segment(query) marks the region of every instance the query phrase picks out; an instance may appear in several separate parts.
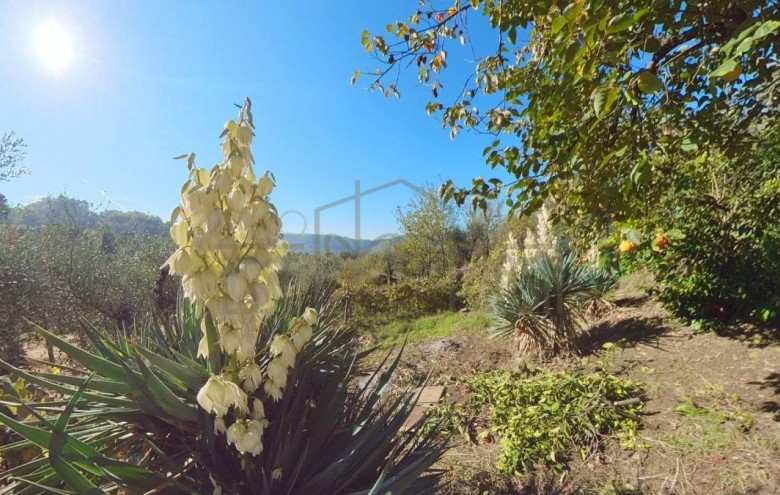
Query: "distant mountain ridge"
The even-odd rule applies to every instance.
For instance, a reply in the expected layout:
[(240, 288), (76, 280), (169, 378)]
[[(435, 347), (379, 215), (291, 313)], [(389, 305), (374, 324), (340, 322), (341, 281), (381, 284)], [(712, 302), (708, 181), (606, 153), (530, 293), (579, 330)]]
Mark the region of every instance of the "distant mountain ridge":
[[(138, 234), (156, 236), (169, 236), (169, 225), (157, 216), (135, 211), (128, 212), (115, 210), (96, 212), (88, 202), (60, 195), (56, 197), (46, 197), (24, 206), (11, 208), (7, 220), (14, 224), (32, 227), (64, 223), (73, 223), (87, 229), (107, 228), (116, 234)], [(283, 236), (291, 246), (291, 251), (297, 253), (331, 253), (362, 252), (374, 250), (388, 242), (392, 242), (392, 238), (384, 238), (377, 240), (362, 239), (358, 241), (353, 238), (329, 234), (305, 234), (283, 233)]]
[(283, 237), (289, 243), (292, 252), (309, 254), (317, 252), (324, 253), (333, 253), (338, 254), (348, 252), (363, 252), (372, 251), (377, 249), (389, 242), (393, 242), (398, 237), (390, 238), (383, 238), (375, 240), (365, 239), (357, 240), (353, 238), (335, 235), (336, 234), (302, 234), (282, 233)]

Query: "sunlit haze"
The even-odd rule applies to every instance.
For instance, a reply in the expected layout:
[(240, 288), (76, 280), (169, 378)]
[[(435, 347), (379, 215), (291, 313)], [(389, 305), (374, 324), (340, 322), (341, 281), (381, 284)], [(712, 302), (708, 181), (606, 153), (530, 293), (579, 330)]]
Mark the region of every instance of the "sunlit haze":
[(70, 36), (63, 27), (53, 21), (38, 26), (34, 33), (34, 43), (35, 49), (42, 62), (46, 67), (55, 71), (60, 71), (66, 68), (70, 63), (73, 57), (73, 48)]

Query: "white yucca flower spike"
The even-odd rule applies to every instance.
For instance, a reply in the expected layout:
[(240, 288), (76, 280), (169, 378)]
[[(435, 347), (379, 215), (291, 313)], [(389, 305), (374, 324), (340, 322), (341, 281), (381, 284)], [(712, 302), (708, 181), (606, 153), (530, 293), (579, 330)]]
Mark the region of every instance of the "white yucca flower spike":
[[(208, 359), (216, 349), (223, 354), (224, 370), (216, 370), (199, 391), (197, 401), (202, 408), (215, 415), (214, 432), (226, 432), (228, 442), (243, 454), (257, 455), (263, 451), (262, 434), (268, 425), (262, 400), (266, 397), (280, 401), (288, 380), (289, 368), (295, 366), (297, 354), (311, 338), (318, 319), (317, 311), (308, 307), (303, 315), (291, 319), (287, 334), (277, 334), (269, 346), (259, 336), (259, 329), (264, 319), (274, 312), (283, 293), (278, 274), (290, 246), (280, 237), (281, 221), (269, 197), (276, 184), (270, 171), (257, 177), (253, 171), (251, 103), (248, 99), (237, 120), (226, 122), (222, 137), (222, 162), (209, 170), (193, 166), (193, 154), (188, 159), (189, 177), (181, 192), (181, 204), (172, 213), (170, 234), (178, 248), (165, 263), (175, 275), (181, 275), (184, 294), (203, 316), (202, 337), (198, 345), (198, 357)], [(208, 329), (216, 330), (217, 342), (209, 342), (215, 336)], [(259, 340), (268, 347), (258, 349)]]
[(520, 251), (516, 240), (512, 233), (509, 233), (507, 241), (505, 260), (502, 270), (500, 286), (502, 290), (506, 290), (510, 287), (518, 273), (522, 270), (522, 259), (520, 255)]

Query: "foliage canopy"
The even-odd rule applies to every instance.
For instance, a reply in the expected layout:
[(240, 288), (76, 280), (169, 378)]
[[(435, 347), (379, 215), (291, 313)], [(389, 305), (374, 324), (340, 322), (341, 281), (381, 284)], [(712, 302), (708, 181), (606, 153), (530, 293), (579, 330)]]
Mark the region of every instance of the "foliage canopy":
[[(634, 1), (581, 0), (548, 2), (487, 0), (456, 1), (450, 8), (440, 9), (427, 0), (407, 19), (391, 23), (381, 35), (363, 32), (362, 44), (381, 63), (370, 88), (398, 95), (397, 83), (388, 83), (389, 77), (409, 66), (417, 66), (419, 82), (429, 87), (433, 97), (426, 110), (438, 114), (453, 136), (465, 128), (495, 136), (484, 152), (489, 167), (503, 169), (516, 179), (506, 185), (499, 179), (476, 178), (470, 188), (458, 188), (448, 181), (439, 192), (461, 204), (470, 198), (475, 206), (484, 206), (485, 200), (505, 191), (511, 211), (534, 211), (551, 195), (564, 213), (605, 220), (631, 213), (629, 198), (652, 186), (654, 178), (681, 160), (687, 160), (715, 148), (729, 157), (737, 156), (765, 126), (774, 126), (778, 100), (778, 34), (780, 10), (774, 1), (728, 1), (698, 2), (646, 0)], [(464, 84), (455, 80), (451, 86), (463, 89), (447, 95), (444, 74), (450, 61), (460, 56), (458, 43), (480, 45), (467, 30), (470, 16), (485, 15), (499, 38), (491, 52), (476, 59), (473, 73)], [(457, 97), (451, 105), (442, 104), (441, 95)]]

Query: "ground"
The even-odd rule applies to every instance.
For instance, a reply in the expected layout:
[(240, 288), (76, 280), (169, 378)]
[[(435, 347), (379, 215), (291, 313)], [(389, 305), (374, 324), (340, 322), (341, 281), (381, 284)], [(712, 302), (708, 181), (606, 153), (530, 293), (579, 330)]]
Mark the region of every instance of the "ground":
[[(598, 364), (619, 377), (642, 381), (646, 392), (639, 449), (625, 450), (615, 441), (585, 461), (573, 463), (569, 472), (554, 476), (542, 472), (509, 480), (492, 472), (497, 446), (493, 443), (477, 445), (458, 435), (440, 467), (451, 470), (448, 493), (476, 494), (499, 493), (691, 494), (780, 494), (780, 346), (761, 337), (749, 337), (742, 340), (695, 330), (671, 318), (656, 302), (640, 294), (618, 293), (614, 310), (591, 323), (581, 357), (544, 364), (548, 367), (571, 369)], [(429, 383), (448, 385), (447, 401), (454, 404), (464, 401), (462, 379), (484, 370), (516, 367), (520, 361), (509, 340), (488, 340), (486, 318), (482, 313), (440, 316), (442, 322), (466, 321), (447, 333), (447, 325), (422, 325), (428, 329), (423, 337), (410, 326), (410, 345), (404, 353), (401, 380), (422, 378), (432, 371)], [(384, 328), (381, 341), (386, 342), (391, 332)]]

